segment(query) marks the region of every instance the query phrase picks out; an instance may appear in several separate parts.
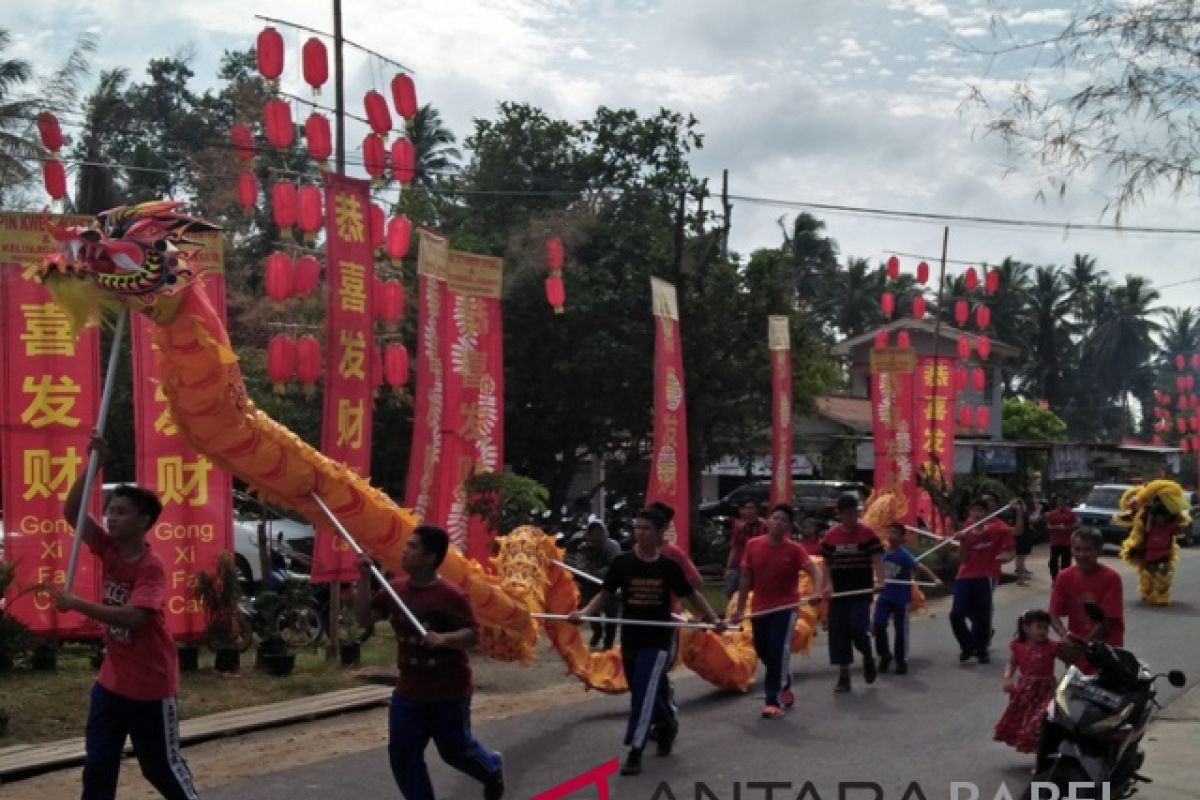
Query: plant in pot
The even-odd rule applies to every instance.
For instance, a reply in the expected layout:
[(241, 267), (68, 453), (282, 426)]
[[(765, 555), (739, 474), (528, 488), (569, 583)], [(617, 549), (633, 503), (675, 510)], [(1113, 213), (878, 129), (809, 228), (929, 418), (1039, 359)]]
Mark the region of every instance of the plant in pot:
[(195, 596), (204, 606), (207, 622), (206, 643), (216, 656), (214, 668), (219, 672), (234, 673), (240, 670), (240, 654), (253, 643), (253, 632), (249, 621), (240, 606), (242, 594), (232, 553), (226, 552), (219, 556), (212, 572), (199, 571), (196, 576)]
[(0, 673), (10, 670), (17, 659), (26, 654), (34, 644), (34, 640), (29, 630), (22, 622), (6, 612), (4, 598), (15, 577), (16, 571), (16, 562), (0, 562)]
[(296, 648), (314, 645), (322, 634), (321, 617), (316, 610), (310, 585), (304, 578), (288, 577), (278, 591), (263, 591), (254, 600), (254, 615), (256, 622), (256, 632), (259, 636), (258, 663), (272, 675), (280, 676), (290, 674), (294, 669)]
[(370, 636), (372, 632), (358, 624), (352, 600), (343, 599), (340, 611), (340, 629), (344, 637), (339, 646), (340, 663), (344, 667), (354, 667), (360, 663), (362, 645)]

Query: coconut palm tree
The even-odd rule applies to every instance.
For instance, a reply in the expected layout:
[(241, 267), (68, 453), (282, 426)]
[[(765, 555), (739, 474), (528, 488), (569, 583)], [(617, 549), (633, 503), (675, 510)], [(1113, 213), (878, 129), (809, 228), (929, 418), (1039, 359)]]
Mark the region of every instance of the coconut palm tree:
[(1174, 367), (1173, 360), (1176, 355), (1182, 354), (1190, 359), (1191, 355), (1200, 351), (1200, 310), (1191, 307), (1179, 308), (1166, 308), (1163, 317), (1163, 322), (1159, 331), (1158, 341), (1161, 361), (1164, 366)]
[(37, 159), (43, 154), (35, 132), (32, 119), (36, 112), (35, 102), (32, 98), (21, 96), (20, 91), (32, 78), (33, 73), (29, 62), (19, 59), (7, 59), (2, 56), (11, 43), (11, 33), (5, 29), (0, 29), (0, 187), (16, 186), (30, 179), (33, 174)]
[(445, 126), (438, 110), (429, 104), (425, 104), (418, 109), (412, 120), (409, 132), (409, 137), (413, 144), (416, 156), (415, 182), (428, 189), (432, 188), (438, 177), (459, 172), (462, 153), (454, 146), (457, 140), (455, 135)]
[(1085, 254), (1075, 254), (1071, 267), (1066, 270), (1064, 277), (1066, 287), (1071, 299), (1071, 310), (1079, 320), (1086, 323), (1090, 321), (1087, 315), (1092, 306), (1092, 295), (1108, 280), (1108, 273), (1097, 268), (1095, 258)]
[(1161, 327), (1155, 319), (1163, 310), (1155, 305), (1160, 296), (1147, 279), (1139, 276), (1128, 275), (1124, 284), (1112, 287), (1094, 308), (1097, 312), (1096, 323), (1084, 343), (1084, 352), (1098, 386), (1109, 399), (1125, 407), (1130, 391), (1139, 396), (1148, 394), (1154, 382), (1153, 360), (1156, 352), (1154, 337)]
[(818, 298), (822, 285), (828, 286), (830, 277), (837, 271), (838, 246), (836, 241), (824, 235), (825, 223), (807, 212), (802, 212), (794, 219), (790, 235), (781, 217), (778, 221), (784, 237), (783, 251), (790, 257), (797, 294), (800, 302), (812, 307), (819, 305)]
[(885, 274), (882, 268), (872, 267), (866, 258), (847, 257), (844, 269), (838, 270), (820, 287), (819, 294), (822, 299), (818, 312), (825, 319), (844, 337), (855, 337), (883, 321), (880, 300), (885, 284)]
[(120, 204), (119, 175), (108, 165), (113, 150), (132, 118), (132, 113), (126, 101), (124, 90), (128, 75), (126, 67), (101, 71), (97, 87), (85, 101), (85, 117), (79, 141), (75, 149), (78, 160), (82, 162), (77, 175), (75, 205), (79, 213), (95, 214)]
[(1055, 267), (1038, 266), (1029, 293), (1028, 315), (1030, 324), (1027, 340), (1028, 344), (1027, 359), (1021, 370), (1021, 381), (1036, 396), (1049, 401), (1053, 406), (1061, 404), (1066, 395), (1064, 377), (1071, 357), (1072, 337), (1078, 326), (1068, 319), (1072, 299), (1065, 278)]

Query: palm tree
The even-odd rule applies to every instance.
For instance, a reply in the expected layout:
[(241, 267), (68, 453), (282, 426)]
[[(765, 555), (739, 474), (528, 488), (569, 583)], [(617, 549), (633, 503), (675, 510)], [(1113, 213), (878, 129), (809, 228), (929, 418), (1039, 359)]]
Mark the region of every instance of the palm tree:
[(75, 152), (82, 163), (77, 178), (75, 204), (77, 211), (84, 214), (95, 214), (120, 204), (121, 191), (118, 187), (118, 176), (108, 164), (113, 150), (133, 114), (124, 97), (124, 87), (129, 75), (126, 67), (101, 71), (96, 90), (85, 100), (85, 119)]
[(1097, 321), (1085, 343), (1085, 353), (1102, 394), (1125, 407), (1130, 391), (1140, 395), (1148, 394), (1154, 382), (1153, 358), (1156, 352), (1154, 336), (1162, 327), (1153, 319), (1162, 313), (1162, 309), (1154, 305), (1160, 296), (1147, 279), (1129, 274), (1124, 285), (1113, 286), (1095, 307)]
[(885, 284), (884, 269), (871, 267), (867, 259), (848, 256), (844, 270), (837, 270), (819, 289), (819, 296), (823, 298), (819, 313), (845, 337), (855, 337), (883, 321), (880, 300)]
[(457, 140), (455, 135), (445, 126), (439, 112), (430, 103), (420, 107), (412, 119), (409, 131), (409, 137), (413, 144), (416, 155), (415, 181), (427, 189), (432, 188), (439, 175), (453, 174), (460, 170), (461, 152), (454, 146)]
[(25, 182), (35, 173), (32, 165), (42, 154), (42, 150), (33, 130), (32, 118), (35, 112), (34, 99), (18, 95), (18, 91), (32, 78), (32, 68), (28, 62), (20, 59), (5, 59), (2, 54), (11, 44), (11, 33), (5, 29), (0, 29), (0, 187), (11, 187)]
[(1030, 330), (1027, 339), (1029, 345), (1027, 362), (1023, 365), (1021, 379), (1038, 397), (1048, 400), (1052, 406), (1059, 406), (1067, 396), (1064, 380), (1076, 325), (1068, 320), (1072, 299), (1065, 279), (1055, 267), (1041, 266), (1036, 268), (1033, 284), (1028, 294)]
[(1097, 268), (1095, 258), (1085, 254), (1075, 254), (1072, 265), (1066, 272), (1064, 276), (1066, 287), (1071, 299), (1071, 310), (1080, 321), (1089, 322), (1087, 315), (1092, 306), (1093, 294), (1107, 281), (1108, 273)]
[(1179, 308), (1165, 308), (1164, 321), (1161, 327), (1158, 340), (1161, 361), (1164, 366), (1169, 364), (1173, 369), (1173, 358), (1180, 353), (1188, 357), (1200, 350), (1200, 310), (1191, 307)]
[(794, 219), (790, 237), (782, 217), (777, 221), (783, 232), (784, 239), (783, 250), (790, 258), (797, 295), (800, 301), (812, 307), (819, 305), (818, 298), (822, 286), (829, 286), (829, 280), (838, 268), (837, 258), (838, 252), (837, 242), (824, 234), (825, 223), (807, 212), (802, 212)]

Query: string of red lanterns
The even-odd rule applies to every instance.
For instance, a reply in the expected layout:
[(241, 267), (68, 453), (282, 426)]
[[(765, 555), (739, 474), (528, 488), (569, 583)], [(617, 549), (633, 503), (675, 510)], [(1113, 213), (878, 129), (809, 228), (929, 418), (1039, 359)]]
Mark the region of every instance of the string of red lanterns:
[(545, 280), (545, 290), (547, 301), (553, 309), (555, 314), (563, 314), (565, 307), (565, 286), (563, 282), (562, 272), (565, 262), (565, 250), (561, 239), (555, 237), (545, 240), (544, 249), (544, 260), (549, 272), (548, 276)]

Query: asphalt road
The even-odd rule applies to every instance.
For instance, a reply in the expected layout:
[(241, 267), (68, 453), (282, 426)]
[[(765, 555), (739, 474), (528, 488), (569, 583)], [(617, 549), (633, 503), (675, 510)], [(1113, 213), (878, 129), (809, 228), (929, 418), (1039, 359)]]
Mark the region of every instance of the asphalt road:
[[(673, 755), (661, 760), (648, 748), (643, 775), (631, 778), (611, 777), (612, 797), (618, 800), (893, 800), (994, 800), (1004, 784), (1014, 797), (1023, 789), (1033, 760), (991, 740), (991, 730), (1007, 699), (999, 687), (1009, 638), (1021, 611), (1048, 603), (1047, 580), (1030, 587), (1003, 586), (997, 591), (996, 636), (991, 665), (960, 665), (943, 606), (913, 622), (909, 675), (882, 675), (875, 685), (866, 687), (857, 672), (852, 695), (835, 695), (823, 636), (808, 656), (793, 657), (798, 707), (781, 721), (760, 720), (761, 697), (755, 685), (747, 695), (720, 692), (686, 671), (677, 671), (675, 680), (682, 730)], [(525, 800), (624, 753), (621, 743), (628, 697), (600, 697), (555, 711), (511, 718), (479, 726), (476, 733), (486, 746), (502, 751), (507, 763), (509, 800)], [(1189, 673), (1188, 689), (1200, 679), (1200, 638), (1194, 634), (1200, 613), (1200, 548), (1185, 550), (1175, 580), (1176, 604), (1165, 610), (1142, 607), (1136, 596), (1136, 577), (1113, 557), (1105, 562), (1122, 570), (1126, 594), (1127, 646), (1156, 669), (1181, 668)], [(339, 800), (399, 797), (381, 749), (232, 783), (204, 793), (207, 800)], [(481, 797), (479, 785), (443, 766), (432, 746), (427, 754), (439, 798)], [(1168, 705), (1181, 691), (1160, 680), (1160, 700)], [(599, 797), (593, 786), (568, 796), (581, 799)], [(952, 789), (952, 781), (977, 785), (977, 799), (966, 788)], [(1151, 748), (1143, 773), (1154, 776), (1154, 753)], [(1029, 566), (1045, 571), (1041, 547)], [(880, 788), (854, 787), (853, 783), (876, 783)]]

